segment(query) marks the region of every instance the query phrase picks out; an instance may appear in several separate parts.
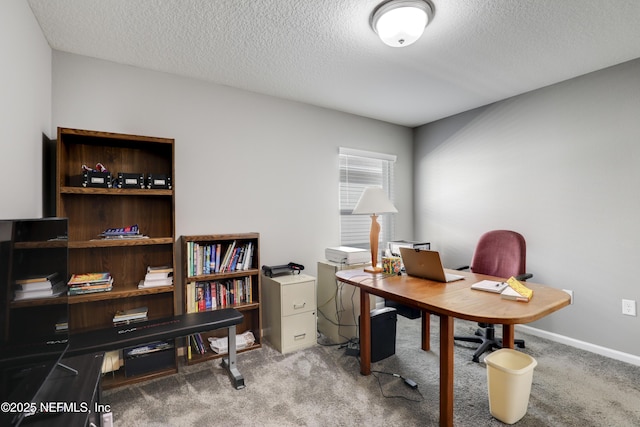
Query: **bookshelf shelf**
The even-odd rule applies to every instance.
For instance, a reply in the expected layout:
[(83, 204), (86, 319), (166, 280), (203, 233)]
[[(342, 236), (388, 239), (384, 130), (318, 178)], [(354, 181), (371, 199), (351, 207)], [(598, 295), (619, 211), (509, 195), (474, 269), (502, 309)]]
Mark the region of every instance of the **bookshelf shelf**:
[(50, 305), (67, 304), (68, 297), (64, 296), (59, 296), (57, 297), (43, 298), (15, 301), (10, 301), (10, 308), (14, 308), (33, 307)]
[(69, 249), (103, 248), (110, 247), (144, 246), (155, 245), (173, 245), (173, 237), (162, 237), (160, 238), (134, 239), (125, 239), (119, 240), (115, 239), (111, 240), (102, 240), (98, 239), (85, 241), (70, 241), (68, 245)]
[(63, 186), (60, 190), (60, 194), (95, 195), (102, 195), (121, 196), (125, 195), (134, 196), (167, 196), (172, 197), (172, 190), (154, 189), (131, 189), (109, 188), (95, 188), (75, 187)]
[(90, 302), (138, 297), (155, 294), (169, 293), (174, 294), (174, 286), (166, 286), (144, 289), (138, 289), (137, 285), (133, 286), (134, 285), (126, 286), (127, 285), (117, 288), (114, 285), (114, 290), (106, 292), (102, 292), (80, 295), (68, 296), (68, 304), (80, 304)]
[(189, 281), (211, 281), (222, 280), (231, 278), (242, 277), (249, 275), (259, 275), (259, 269), (250, 269), (248, 270), (238, 271), (222, 273), (190, 276), (188, 278)]
[[(259, 255), (259, 233), (201, 235), (181, 236), (182, 282), (185, 312), (218, 309), (224, 307), (234, 307), (244, 315), (244, 321), (236, 327), (238, 336), (250, 330), (255, 339), (255, 344), (238, 350), (239, 353), (261, 347), (262, 336), (261, 315), (261, 281)], [(186, 364), (194, 364), (225, 356), (227, 353), (216, 353), (210, 348), (208, 338), (219, 338), (227, 336), (225, 329), (199, 334), (206, 350), (205, 354), (199, 354), (188, 339), (187, 344)], [(230, 247), (238, 252), (235, 269), (215, 273), (216, 268), (221, 269), (224, 264), (225, 254)], [(202, 289), (203, 305), (198, 304), (198, 288)], [(217, 253), (212, 248), (219, 248), (219, 257), (208, 255)], [(208, 308), (206, 301), (207, 296), (211, 301)], [(233, 262), (226, 263), (229, 269)], [(207, 287), (209, 290), (206, 296), (204, 291)]]
[[(108, 271), (113, 278), (113, 287), (110, 291), (70, 296), (66, 298), (69, 305), (69, 330), (73, 340), (73, 334), (112, 326), (114, 314), (118, 311), (147, 306), (149, 320), (175, 315), (176, 305), (175, 285), (154, 288), (138, 289), (139, 282), (144, 279), (148, 266), (175, 265), (175, 188), (102, 188), (82, 185), (82, 165), (92, 168), (100, 162), (108, 169), (114, 180), (119, 173), (166, 175), (174, 178), (174, 139), (65, 128), (58, 128), (56, 147), (56, 216), (68, 218), (68, 246), (69, 274), (77, 274)], [(127, 377), (123, 368), (109, 377), (106, 387), (113, 387), (177, 372), (177, 356), (173, 367)], [(134, 239), (100, 239), (99, 235), (106, 229), (131, 226), (138, 224), (141, 235), (149, 237)]]

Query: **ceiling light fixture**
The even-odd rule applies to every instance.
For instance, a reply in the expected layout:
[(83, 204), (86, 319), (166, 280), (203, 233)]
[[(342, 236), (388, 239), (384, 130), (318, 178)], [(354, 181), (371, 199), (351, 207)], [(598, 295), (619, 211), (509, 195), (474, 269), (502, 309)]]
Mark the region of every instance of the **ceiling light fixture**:
[(423, 33), (425, 28), (432, 19), (434, 12), (433, 6), (425, 0), (390, 0), (379, 5), (374, 11), (371, 16), (370, 25), (384, 43), (393, 47), (403, 47), (411, 45), (420, 38)]

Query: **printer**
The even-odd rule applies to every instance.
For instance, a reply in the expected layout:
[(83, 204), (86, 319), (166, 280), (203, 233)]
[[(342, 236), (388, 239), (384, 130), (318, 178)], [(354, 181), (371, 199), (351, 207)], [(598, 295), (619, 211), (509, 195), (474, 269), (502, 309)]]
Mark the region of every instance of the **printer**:
[(371, 262), (371, 254), (369, 250), (365, 249), (343, 246), (338, 247), (325, 248), (325, 256), (327, 260), (335, 263), (351, 265), (352, 264), (362, 264)]

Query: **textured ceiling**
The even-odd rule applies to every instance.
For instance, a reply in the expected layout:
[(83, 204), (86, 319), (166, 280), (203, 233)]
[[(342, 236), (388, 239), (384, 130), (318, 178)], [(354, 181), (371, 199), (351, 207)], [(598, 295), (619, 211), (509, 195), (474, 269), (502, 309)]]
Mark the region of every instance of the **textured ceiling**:
[(419, 42), (404, 48), (392, 48), (383, 44), (369, 26), (370, 14), (381, 0), (27, 0), (53, 49), (204, 80), (412, 127), (593, 71), (640, 57), (640, 0), (432, 0), (436, 14)]

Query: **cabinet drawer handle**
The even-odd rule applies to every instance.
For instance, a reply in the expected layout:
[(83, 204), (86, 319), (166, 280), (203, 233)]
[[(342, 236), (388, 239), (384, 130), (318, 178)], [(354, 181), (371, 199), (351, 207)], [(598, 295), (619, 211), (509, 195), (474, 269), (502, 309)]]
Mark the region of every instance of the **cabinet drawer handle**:
[(298, 340), (303, 339), (306, 337), (306, 333), (301, 333), (303, 334), (294, 335), (294, 340)]
[(295, 304), (294, 302), (293, 307), (295, 309), (305, 308), (304, 307), (306, 306), (306, 302), (301, 303), (303, 304)]

